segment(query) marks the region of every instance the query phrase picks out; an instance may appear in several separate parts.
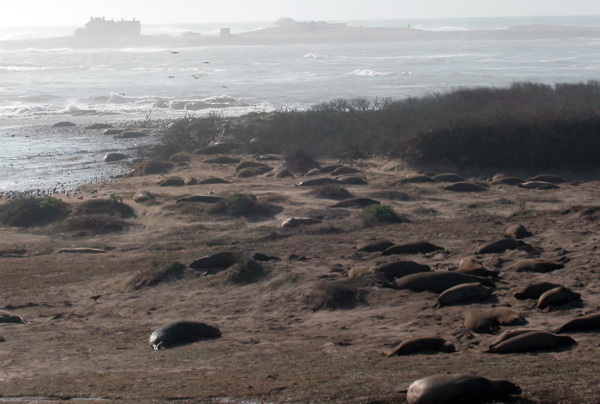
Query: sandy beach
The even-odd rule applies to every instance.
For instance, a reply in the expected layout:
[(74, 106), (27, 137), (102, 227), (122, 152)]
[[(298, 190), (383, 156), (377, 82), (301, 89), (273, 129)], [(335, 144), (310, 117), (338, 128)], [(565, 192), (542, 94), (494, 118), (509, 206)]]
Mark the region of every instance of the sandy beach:
[[(600, 289), (598, 245), (600, 180), (592, 173), (555, 173), (566, 180), (553, 190), (524, 189), (511, 185), (491, 185), (489, 172), (458, 172), (470, 182), (484, 186), (486, 191), (469, 193), (446, 190), (447, 183), (399, 183), (413, 172), (392, 161), (373, 158), (354, 165), (366, 179), (367, 185), (343, 185), (355, 197), (372, 198), (406, 216), (409, 222), (363, 227), (359, 207), (333, 208), (337, 200), (320, 197), (299, 182), (314, 178), (300, 175), (281, 179), (265, 174), (244, 178), (237, 175), (234, 164), (212, 164), (203, 161), (210, 156), (192, 155), (191, 160), (167, 172), (78, 187), (80, 199), (60, 197), (74, 209), (92, 199), (117, 198), (135, 210), (125, 231), (95, 235), (64, 230), (60, 222), (32, 228), (0, 227), (0, 308), (25, 318), (27, 324), (0, 324), (0, 401), (138, 402), (265, 403), (396, 403), (405, 401), (403, 392), (413, 381), (435, 373), (473, 373), (518, 384), (524, 392), (509, 403), (594, 403), (600, 398), (597, 375), (600, 364), (598, 332), (569, 332), (576, 345), (543, 352), (499, 355), (483, 352), (498, 335), (475, 332), (464, 327), (465, 312), (475, 308), (510, 307), (524, 315), (527, 325), (501, 327), (501, 331), (524, 328), (552, 331), (574, 317), (600, 311)], [(489, 299), (434, 308), (438, 294), (382, 287), (370, 268), (398, 260), (412, 260), (439, 272), (456, 270), (461, 260), (474, 256), (488, 269), (500, 271)], [(260, 252), (279, 259), (261, 261), (262, 275), (249, 283), (232, 282), (231, 269), (203, 272), (190, 268), (153, 286), (134, 283), (148, 270), (177, 262), (187, 265), (199, 257), (223, 251)], [(178, 320), (199, 321), (220, 328), (222, 337), (155, 352), (147, 342), (152, 330)], [(232, 194), (237, 192), (254, 194), (260, 202), (277, 206), (270, 215), (233, 216), (209, 214), (207, 203), (178, 201), (183, 197)], [(558, 283), (581, 295), (581, 299), (543, 311), (536, 308), (537, 300), (517, 300), (513, 294), (527, 284), (542, 281)], [(421, 336), (440, 336), (456, 345), (455, 353), (430, 353), (388, 357), (387, 353), (402, 341)], [(392, 255), (357, 250), (358, 243), (380, 239), (395, 243), (425, 240), (444, 249), (427, 253)], [(506, 228), (521, 223), (534, 235), (522, 241), (530, 247), (476, 255), (482, 244), (503, 238)], [(341, 308), (323, 306), (327, 285), (358, 291), (360, 298)], [(565, 267), (547, 273), (517, 272), (514, 267), (520, 259), (539, 258), (563, 263)], [(172, 176), (188, 179), (221, 178), (228, 183), (184, 186), (159, 186), (159, 181)], [(321, 223), (285, 229), (281, 223), (292, 217), (317, 218)], [(137, 204), (132, 199), (138, 190), (148, 190), (155, 199)], [(228, 156), (239, 161), (257, 161), (259, 156), (238, 154), (234, 149)], [(543, 173), (505, 171), (505, 175), (525, 177)], [(275, 169), (282, 161), (262, 161)], [(363, 277), (349, 278), (349, 272), (364, 272)], [(323, 159), (321, 167), (339, 163)]]

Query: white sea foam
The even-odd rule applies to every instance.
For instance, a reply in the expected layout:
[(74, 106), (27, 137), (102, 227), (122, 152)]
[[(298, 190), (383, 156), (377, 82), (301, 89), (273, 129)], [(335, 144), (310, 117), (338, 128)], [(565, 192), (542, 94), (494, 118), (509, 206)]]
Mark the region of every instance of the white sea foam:
[(368, 69), (357, 69), (350, 73), (349, 74), (349, 75), (362, 76), (372, 77), (381, 76), (389, 76), (394, 74), (394, 72), (380, 72)]

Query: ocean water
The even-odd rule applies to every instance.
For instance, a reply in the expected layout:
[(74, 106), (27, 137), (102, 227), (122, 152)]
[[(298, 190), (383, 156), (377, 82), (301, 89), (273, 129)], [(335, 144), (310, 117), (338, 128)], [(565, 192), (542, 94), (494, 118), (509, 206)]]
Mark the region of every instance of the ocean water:
[[(75, 187), (79, 184), (105, 178), (128, 169), (123, 163), (109, 165), (101, 161), (106, 151), (131, 151), (140, 146), (139, 141), (124, 142), (100, 136), (99, 132), (79, 131), (77, 136), (50, 127), (53, 122), (68, 120), (79, 123), (107, 122), (112, 123), (144, 119), (170, 119), (190, 115), (199, 116), (215, 110), (231, 116), (280, 108), (305, 108), (318, 103), (340, 98), (404, 98), (445, 91), (464, 86), (505, 86), (515, 82), (530, 81), (551, 84), (559, 82), (577, 82), (600, 79), (600, 40), (587, 38), (542, 40), (497, 40), (358, 43), (354, 44), (312, 44), (257, 46), (225, 46), (173, 49), (152, 48), (108, 49), (48, 49), (3, 50), (0, 46), (0, 191), (63, 187)], [(442, 31), (504, 28), (535, 23), (561, 25), (600, 26), (600, 17), (537, 17), (505, 19), (354, 21), (349, 24), (359, 26), (403, 26)], [(176, 34), (191, 31), (209, 35), (216, 34), (224, 24), (143, 26), (144, 33)], [(0, 30), (0, 38), (9, 38), (69, 35), (76, 27)], [(269, 22), (229, 26), (234, 33), (267, 27)]]

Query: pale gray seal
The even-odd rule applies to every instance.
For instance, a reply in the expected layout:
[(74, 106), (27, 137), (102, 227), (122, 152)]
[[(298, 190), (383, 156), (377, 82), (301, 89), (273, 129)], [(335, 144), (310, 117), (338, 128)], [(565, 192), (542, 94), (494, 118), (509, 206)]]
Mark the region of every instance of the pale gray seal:
[(520, 394), (522, 391), (520, 387), (510, 381), (502, 380), (491, 380), (484, 377), (470, 374), (437, 374), (416, 381), (411, 384), (407, 392), (407, 400), (408, 404), (413, 404), (468, 403), (485, 403), (498, 400), (502, 400), (510, 395)]
[(190, 321), (178, 321), (159, 328), (152, 333), (149, 339), (150, 345), (156, 350), (172, 347), (194, 342), (205, 339), (219, 338), (222, 335), (219, 329), (200, 322)]

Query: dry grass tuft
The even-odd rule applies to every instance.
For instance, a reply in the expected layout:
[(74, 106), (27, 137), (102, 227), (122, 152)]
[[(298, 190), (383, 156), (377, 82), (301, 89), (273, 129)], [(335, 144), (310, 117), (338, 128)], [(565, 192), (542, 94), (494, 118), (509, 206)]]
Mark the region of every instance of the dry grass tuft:
[(137, 290), (148, 287), (152, 287), (164, 283), (179, 279), (183, 277), (187, 268), (186, 266), (178, 262), (174, 262), (170, 264), (161, 266), (154, 264), (148, 269), (140, 272), (133, 277), (127, 284), (127, 288), (131, 290)]

